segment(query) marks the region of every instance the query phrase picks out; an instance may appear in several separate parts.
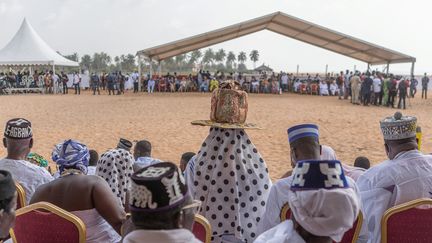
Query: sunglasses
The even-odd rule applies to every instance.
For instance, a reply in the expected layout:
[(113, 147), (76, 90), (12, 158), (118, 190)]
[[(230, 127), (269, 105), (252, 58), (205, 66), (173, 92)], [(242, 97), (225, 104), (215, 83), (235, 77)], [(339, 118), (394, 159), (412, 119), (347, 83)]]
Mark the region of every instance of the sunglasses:
[(181, 208), (183, 209), (180, 210), (184, 211), (185, 210), (192, 209), (193, 214), (197, 214), (200, 210), (201, 206), (201, 201), (197, 200), (193, 200), (193, 202), (192, 203), (187, 205)]

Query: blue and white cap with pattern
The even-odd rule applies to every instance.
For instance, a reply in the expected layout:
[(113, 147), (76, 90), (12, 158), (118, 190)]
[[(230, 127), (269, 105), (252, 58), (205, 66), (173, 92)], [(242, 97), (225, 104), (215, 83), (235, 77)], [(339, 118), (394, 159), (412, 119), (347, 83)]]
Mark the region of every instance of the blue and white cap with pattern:
[(315, 137), (318, 141), (319, 139), (319, 130), (317, 125), (313, 124), (300, 124), (302, 125), (298, 125), (291, 127), (287, 130), (289, 141), (290, 144), (300, 138), (307, 137)]
[(311, 190), (326, 189), (343, 188), (347, 188), (348, 184), (345, 176), (343, 171), (341, 162), (337, 160), (303, 160), (297, 162), (293, 172), (293, 180), (291, 186), (291, 190)]

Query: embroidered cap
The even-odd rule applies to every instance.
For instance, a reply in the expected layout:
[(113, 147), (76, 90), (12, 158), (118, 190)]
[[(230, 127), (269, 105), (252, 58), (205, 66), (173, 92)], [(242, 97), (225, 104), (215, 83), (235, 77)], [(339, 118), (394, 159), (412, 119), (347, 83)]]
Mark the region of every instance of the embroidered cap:
[(416, 136), (417, 118), (412, 116), (403, 116), (401, 112), (397, 112), (392, 116), (386, 118), (380, 121), (380, 126), (383, 136), (385, 140), (397, 140), (414, 137)]
[(24, 139), (31, 138), (33, 134), (32, 135), (32, 131), (31, 122), (23, 118), (16, 118), (8, 121), (5, 128), (4, 135), (6, 138), (15, 139)]
[(122, 138), (121, 137), (117, 146), (117, 148), (126, 149), (124, 150), (130, 151), (131, 147), (132, 149), (132, 144), (129, 140)]
[(317, 125), (313, 124), (300, 124), (302, 125), (298, 125), (291, 127), (287, 130), (289, 141), (290, 144), (300, 138), (307, 137), (315, 137), (318, 141), (319, 137), (319, 130)]
[(179, 207), (185, 201), (188, 190), (183, 175), (178, 167), (174, 164), (170, 162), (163, 162), (148, 166), (141, 169), (136, 172), (131, 176), (132, 180), (130, 194), (130, 207), (131, 211), (158, 212), (170, 210)]
[(348, 184), (343, 171), (342, 166), (340, 161), (336, 160), (304, 160), (297, 162), (293, 172), (293, 180), (291, 186), (291, 191), (302, 190), (311, 190), (326, 189), (343, 188), (347, 188)]

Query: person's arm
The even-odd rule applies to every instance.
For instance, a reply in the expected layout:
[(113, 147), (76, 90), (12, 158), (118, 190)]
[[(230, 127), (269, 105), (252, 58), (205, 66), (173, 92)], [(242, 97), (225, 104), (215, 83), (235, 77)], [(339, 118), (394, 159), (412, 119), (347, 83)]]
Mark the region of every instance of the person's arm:
[(114, 229), (119, 235), (120, 233), (122, 224), (126, 218), (126, 213), (120, 205), (118, 199), (114, 195), (106, 182), (102, 178), (94, 176), (97, 178), (92, 191), (92, 199), (94, 206), (99, 213)]

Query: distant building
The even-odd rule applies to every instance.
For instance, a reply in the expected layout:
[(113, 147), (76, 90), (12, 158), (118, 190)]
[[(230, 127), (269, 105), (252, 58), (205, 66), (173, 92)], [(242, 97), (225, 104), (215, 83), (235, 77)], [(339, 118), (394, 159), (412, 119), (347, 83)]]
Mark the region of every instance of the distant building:
[(273, 71), (273, 69), (268, 66), (267, 66), (263, 63), (262, 65), (254, 69), (254, 71), (259, 72), (267, 72), (265, 73), (269, 72), (272, 73)]

